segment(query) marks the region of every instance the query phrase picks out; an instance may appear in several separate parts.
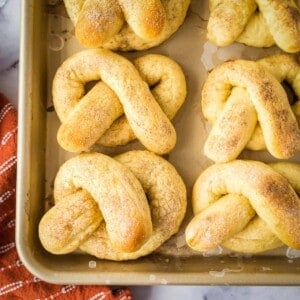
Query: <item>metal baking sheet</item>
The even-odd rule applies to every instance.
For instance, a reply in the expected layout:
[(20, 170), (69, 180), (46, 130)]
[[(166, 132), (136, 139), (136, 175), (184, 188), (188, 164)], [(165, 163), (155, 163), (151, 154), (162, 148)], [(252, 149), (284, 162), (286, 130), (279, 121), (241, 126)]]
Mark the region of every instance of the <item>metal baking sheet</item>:
[[(236, 44), (223, 48), (218, 48), (206, 40), (206, 27), (208, 15), (207, 0), (192, 2), (183, 26), (169, 40), (157, 47), (146, 51), (121, 54), (131, 58), (140, 56), (146, 53), (159, 53), (169, 56), (180, 64), (186, 76), (188, 87), (188, 96), (185, 103), (173, 121), (176, 128), (178, 140), (176, 147), (168, 156), (168, 160), (175, 166), (185, 181), (188, 192), (188, 211), (180, 231), (153, 254), (133, 261), (123, 262), (106, 261), (81, 253), (58, 256), (53, 255), (44, 250), (38, 239), (38, 223), (47, 208), (52, 201), (52, 186), (55, 175), (60, 165), (73, 154), (68, 153), (59, 147), (56, 141), (56, 133), (59, 126), (59, 121), (53, 109), (51, 94), (51, 84), (55, 71), (62, 61), (74, 53), (83, 49), (77, 42), (73, 35), (73, 27), (65, 12), (62, 1), (39, 1), (30, 0), (22, 2), (22, 17), (20, 78), (18, 155), (16, 244), (20, 257), (28, 269), (39, 278), (52, 283), (153, 285), (160, 284), (199, 284), (264, 285), (268, 284), (281, 285), (300, 285), (300, 254), (285, 247), (256, 256), (231, 254), (220, 247), (213, 252), (201, 254), (191, 250), (185, 245), (184, 229), (191, 216), (190, 193), (194, 181), (205, 168), (212, 164), (203, 154), (203, 147), (209, 128), (201, 113), (201, 89), (209, 70), (223, 61), (240, 57), (248, 59), (255, 59), (274, 53), (280, 52), (279, 48), (257, 49)], [(266, 152), (254, 152), (244, 151), (241, 157), (266, 161), (274, 161)], [(127, 146), (114, 149), (95, 149), (111, 155), (141, 147), (137, 142)], [(293, 160), (300, 162), (300, 155)]]

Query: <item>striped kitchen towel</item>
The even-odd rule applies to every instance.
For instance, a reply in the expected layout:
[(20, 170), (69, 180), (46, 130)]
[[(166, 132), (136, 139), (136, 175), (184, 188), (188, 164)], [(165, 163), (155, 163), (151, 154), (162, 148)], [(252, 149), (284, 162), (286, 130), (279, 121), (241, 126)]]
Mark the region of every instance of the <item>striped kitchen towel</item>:
[(0, 299), (63, 299), (115, 300), (128, 300), (132, 299), (131, 292), (128, 288), (119, 289), (112, 291), (109, 287), (103, 286), (93, 286), (55, 285), (44, 282), (29, 273), (24, 266), (17, 255), (15, 243), (15, 200), (16, 170), (17, 124), (17, 114), (16, 110), (10, 102), (0, 92), (0, 238)]

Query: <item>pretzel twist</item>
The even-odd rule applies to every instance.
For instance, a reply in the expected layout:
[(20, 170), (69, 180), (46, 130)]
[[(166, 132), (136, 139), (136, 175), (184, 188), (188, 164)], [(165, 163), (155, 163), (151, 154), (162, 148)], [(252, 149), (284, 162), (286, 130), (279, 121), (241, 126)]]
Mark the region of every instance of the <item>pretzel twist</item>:
[[(300, 149), (300, 130), (295, 115), (299, 115), (300, 79), (300, 64), (293, 56), (285, 55), (274, 55), (255, 62), (243, 60), (230, 61), (216, 67), (209, 75), (204, 85), (202, 93), (202, 109), (204, 116), (213, 126), (205, 143), (204, 152), (208, 157), (217, 162), (225, 162), (235, 159), (245, 147), (254, 150), (261, 150), (266, 148), (275, 158), (290, 158)], [(294, 90), (298, 98), (295, 104), (291, 107), (286, 93), (279, 82), (287, 81)]]
[[(53, 100), (56, 111), (62, 123), (57, 136), (59, 144), (65, 149), (72, 152), (77, 152), (89, 149), (94, 144), (98, 141), (105, 146), (114, 146), (126, 144), (137, 137), (144, 146), (153, 152), (161, 154), (169, 152), (174, 146), (176, 142), (176, 132), (169, 119), (173, 117), (184, 102), (186, 95), (186, 85), (184, 76), (179, 66), (169, 58), (159, 55), (147, 55), (135, 60), (134, 65), (126, 59), (107, 50), (83, 50), (65, 61), (58, 70), (53, 81)], [(85, 83), (96, 80), (100, 81), (85, 95)], [(121, 117), (125, 113), (125, 117)]]
[(209, 4), (211, 13), (208, 24), (208, 39), (219, 46), (226, 46), (236, 41), (243, 43), (250, 46), (261, 47), (269, 47), (276, 43), (278, 47), (289, 53), (294, 53), (300, 51), (300, 10), (299, 1), (291, 0), (246, 0), (242, 1), (236, 0), (210, 0)]
[(208, 251), (220, 245), (237, 252), (250, 253), (256, 253), (279, 247), (285, 244), (296, 249), (300, 249), (300, 200), (296, 192), (300, 193), (300, 165), (293, 163), (277, 163), (270, 166), (260, 162), (252, 161), (241, 161), (237, 160), (229, 163), (215, 164), (204, 171), (197, 180), (193, 188), (192, 201), (194, 217), (186, 228), (186, 239), (189, 246), (197, 251)]
[(64, 0), (67, 11), (75, 27), (75, 34), (80, 43), (86, 47), (93, 48), (102, 47), (117, 50), (130, 50), (134, 49), (139, 50), (146, 49), (158, 45), (174, 33), (183, 22), (191, 0), (116, 0)]
[(121, 260), (134, 259), (148, 254), (153, 251), (178, 230), (184, 216), (186, 207), (186, 194), (185, 185), (173, 166), (162, 158), (147, 151), (131, 151), (118, 156), (114, 159), (99, 153), (85, 153), (72, 158), (62, 165), (56, 177), (54, 187), (54, 196), (55, 204), (41, 219), (39, 227), (39, 237), (44, 247), (50, 252), (56, 254), (62, 254), (72, 252), (78, 248), (100, 258), (115, 260)]

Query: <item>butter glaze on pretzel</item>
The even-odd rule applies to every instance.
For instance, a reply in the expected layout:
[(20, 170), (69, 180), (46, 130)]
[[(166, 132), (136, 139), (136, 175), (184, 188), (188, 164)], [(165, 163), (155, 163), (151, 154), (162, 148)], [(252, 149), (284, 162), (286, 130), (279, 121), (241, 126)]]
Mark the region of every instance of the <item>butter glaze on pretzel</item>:
[(300, 51), (300, 4), (298, 0), (245, 0), (241, 1), (237, 0), (210, 0), (209, 3), (211, 13), (208, 24), (208, 39), (219, 46), (226, 46), (236, 41), (243, 43), (250, 46), (261, 47), (269, 47), (275, 44), (283, 50), (290, 53), (294, 53)]
[(100, 258), (115, 260), (123, 260), (134, 259), (149, 254), (157, 248), (172, 235), (177, 232), (185, 214), (186, 206), (186, 191), (184, 183), (173, 166), (161, 157), (147, 151), (130, 151), (114, 158), (98, 153), (85, 153), (72, 158), (62, 165), (56, 177), (54, 185), (54, 196), (55, 204), (43, 217), (39, 226), (39, 237), (44, 247), (50, 252), (56, 254), (62, 254), (72, 252), (78, 248)]
[[(295, 115), (299, 115), (300, 77), (300, 65), (296, 58), (290, 55), (274, 55), (256, 62), (241, 60), (227, 62), (218, 66), (209, 74), (202, 91), (202, 110), (204, 116), (213, 126), (204, 146), (204, 154), (216, 162), (225, 162), (235, 159), (245, 147), (254, 150), (261, 150), (265, 148), (276, 158), (290, 158), (300, 149), (300, 130)], [(295, 104), (291, 107), (286, 93), (280, 83), (282, 81), (288, 82), (294, 90), (298, 98)]]
[(184, 21), (190, 0), (92, 0), (64, 0), (67, 11), (75, 27), (75, 35), (81, 44), (89, 48), (95, 48), (102, 47), (114, 50), (121, 50), (125, 51), (132, 50), (141, 50), (150, 48), (158, 45), (171, 36), (179, 27)]
[(192, 201), (194, 217), (186, 228), (186, 239), (189, 246), (197, 251), (208, 251), (220, 245), (237, 252), (250, 253), (255, 253), (277, 248), (284, 244), (296, 249), (300, 249), (300, 199), (296, 193), (300, 194), (300, 165), (293, 163), (276, 163), (269, 166), (261, 162), (236, 160), (228, 163), (214, 165), (205, 170), (198, 178), (193, 188)]
[[(146, 55), (137, 59), (132, 63), (125, 58), (108, 50), (95, 49), (80, 52), (67, 59), (57, 71), (53, 83), (53, 100), (56, 111), (62, 123), (57, 136), (59, 144), (66, 150), (76, 152), (87, 150), (98, 141), (105, 146), (112, 146), (123, 145), (136, 138), (148, 149), (159, 154), (169, 153), (176, 143), (176, 132), (169, 119), (173, 117), (184, 102), (186, 95), (186, 82), (181, 69), (173, 60), (161, 55)], [(85, 94), (85, 84), (91, 81), (99, 81), (89, 92)], [(125, 113), (125, 117), (121, 117)]]

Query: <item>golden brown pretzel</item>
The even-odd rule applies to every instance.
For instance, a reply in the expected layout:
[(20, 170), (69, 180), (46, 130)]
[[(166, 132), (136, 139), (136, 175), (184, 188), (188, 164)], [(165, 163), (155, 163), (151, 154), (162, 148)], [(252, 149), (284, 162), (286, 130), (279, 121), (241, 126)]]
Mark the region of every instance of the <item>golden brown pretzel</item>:
[(125, 51), (134, 49), (138, 50), (147, 49), (155, 46), (161, 43), (174, 33), (183, 22), (191, 0), (116, 0), (64, 0), (67, 11), (75, 27), (75, 34), (80, 43), (85, 46), (91, 48), (103, 47), (108, 49), (121, 50)]
[(275, 43), (282, 49), (287, 52), (294, 53), (300, 51), (300, 4), (298, 0), (246, 0), (242, 1), (236, 0), (209, 0), (211, 15), (208, 24), (208, 39), (220, 46), (225, 46), (237, 41), (251, 46), (260, 47), (267, 47), (271, 46)]
[(186, 192), (185, 185), (173, 166), (161, 157), (147, 151), (131, 151), (112, 158), (99, 153), (88, 153), (79, 155), (65, 162), (60, 169), (55, 180), (54, 189), (55, 206), (50, 209), (43, 217), (39, 226), (39, 236), (44, 247), (50, 252), (56, 254), (70, 253), (78, 248), (100, 258), (116, 260), (134, 259), (148, 254), (157, 248), (178, 230), (184, 216), (186, 207)]
[[(169, 119), (173, 117), (184, 101), (186, 96), (186, 86), (185, 79), (180, 67), (173, 60), (161, 55), (146, 55), (135, 60), (133, 64), (126, 59), (108, 50), (93, 49), (80, 52), (67, 59), (58, 69), (53, 82), (53, 100), (56, 111), (62, 123), (57, 135), (59, 144), (65, 149), (72, 152), (87, 150), (100, 139), (99, 143), (109, 146), (123, 145), (137, 137), (144, 146), (153, 152), (161, 154), (169, 152), (174, 146), (176, 142), (176, 133)], [(100, 81), (85, 95), (85, 87), (86, 83), (95, 80)], [(126, 117), (120, 118), (125, 113)], [(154, 86), (151, 92), (150, 87)]]
[[(296, 58), (290, 55), (275, 55), (262, 59), (257, 62), (242, 60), (230, 61), (216, 67), (209, 75), (204, 85), (202, 93), (202, 109), (205, 117), (213, 126), (204, 146), (204, 152), (208, 157), (217, 162), (225, 162), (235, 159), (245, 147), (254, 150), (260, 150), (266, 148), (276, 158), (289, 158), (300, 150), (300, 130), (294, 114), (299, 114), (300, 80), (300, 65)], [(279, 82), (286, 81), (292, 86), (298, 99), (291, 109), (286, 93)]]
[(192, 201), (195, 216), (186, 228), (186, 239), (189, 246), (197, 251), (208, 251), (220, 245), (237, 252), (252, 253), (260, 252), (279, 247), (284, 244), (296, 249), (300, 249), (300, 199), (296, 193), (300, 193), (300, 165), (293, 163), (277, 163), (270, 166), (260, 162), (236, 160), (228, 163), (214, 165), (205, 170), (198, 178), (193, 188)]

